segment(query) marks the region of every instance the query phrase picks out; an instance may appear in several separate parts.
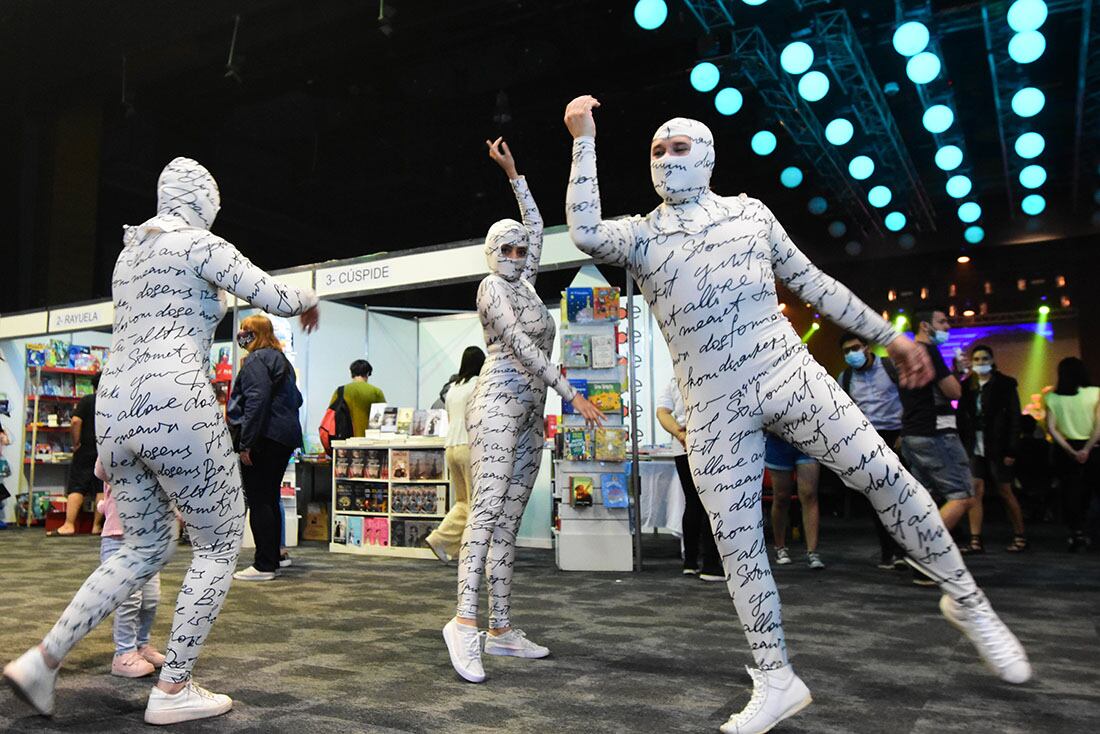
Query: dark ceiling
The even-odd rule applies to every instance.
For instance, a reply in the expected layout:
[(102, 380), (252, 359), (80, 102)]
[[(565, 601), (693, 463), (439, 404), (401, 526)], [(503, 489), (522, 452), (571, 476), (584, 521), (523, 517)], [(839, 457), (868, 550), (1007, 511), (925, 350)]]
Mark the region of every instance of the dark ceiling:
[[(152, 215), (156, 174), (173, 155), (193, 156), (209, 166), (221, 185), (224, 206), (215, 229), (268, 269), (480, 237), (494, 220), (515, 214), (504, 176), (485, 156), (484, 139), (502, 134), (509, 140), (549, 225), (562, 223), (570, 141), (560, 119), (565, 103), (580, 92), (597, 95), (604, 213), (641, 213), (656, 204), (646, 165), (647, 142), (659, 122), (676, 115), (700, 118), (716, 132), (718, 160), (713, 187), (722, 194), (748, 193), (766, 200), (810, 255), (823, 263), (844, 262), (852, 233), (834, 239), (826, 228), (838, 215), (811, 216), (806, 207), (811, 195), (831, 195), (811, 173), (799, 189), (783, 189), (777, 178), (783, 166), (809, 166), (776, 126), (773, 112), (746, 86), (742, 112), (727, 118), (714, 111), (710, 96), (692, 91), (687, 74), (698, 59), (729, 47), (728, 29), (707, 37), (681, 1), (669, 0), (670, 18), (658, 31), (644, 32), (633, 21), (634, 2), (355, 0), (158, 3), (123, 1), (84, 3), (21, 0), (0, 6), (4, 97), (14, 101), (4, 121), (2, 159), (9, 171), (3, 197), (16, 230), (10, 264), (22, 285), (0, 291), (0, 309), (9, 310), (109, 295), (110, 270), (120, 245), (120, 227)], [(947, 29), (940, 39), (988, 236), (981, 247), (1092, 234), (1097, 160), (1082, 160), (1082, 192), (1071, 198), (1081, 11), (1054, 12), (1044, 27), (1049, 49), (1026, 73), (1047, 94), (1047, 109), (1034, 121), (1047, 140), (1047, 213), (1031, 220), (1009, 209), (983, 32), (966, 18), (981, 13), (981, 2), (934, 2), (931, 8)], [(886, 0), (827, 2), (798, 12), (794, 0), (775, 0), (754, 8), (732, 1), (740, 29), (759, 24), (774, 47), (781, 47), (821, 9), (847, 10), (879, 83), (897, 81), (901, 90), (887, 102), (936, 214), (934, 231), (918, 233), (913, 254), (960, 249), (963, 229), (942, 186), (947, 177), (933, 165), (932, 137), (920, 127), (920, 102), (889, 42), (895, 23), (895, 4)], [(780, 148), (769, 158), (754, 157), (747, 141), (761, 127), (780, 133)], [(905, 255), (894, 236), (865, 241), (860, 259)], [(80, 273), (65, 272), (69, 252), (87, 254)], [(232, 65), (227, 62), (238, 16)], [(1002, 15), (1004, 2), (986, 3)]]

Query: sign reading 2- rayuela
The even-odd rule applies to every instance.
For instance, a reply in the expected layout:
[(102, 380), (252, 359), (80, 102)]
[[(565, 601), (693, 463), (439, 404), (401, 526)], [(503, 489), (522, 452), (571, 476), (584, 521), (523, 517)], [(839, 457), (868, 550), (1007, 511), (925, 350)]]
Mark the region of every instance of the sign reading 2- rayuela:
[(113, 325), (114, 307), (111, 300), (97, 303), (49, 310), (49, 333), (73, 331), (88, 328), (93, 328)]

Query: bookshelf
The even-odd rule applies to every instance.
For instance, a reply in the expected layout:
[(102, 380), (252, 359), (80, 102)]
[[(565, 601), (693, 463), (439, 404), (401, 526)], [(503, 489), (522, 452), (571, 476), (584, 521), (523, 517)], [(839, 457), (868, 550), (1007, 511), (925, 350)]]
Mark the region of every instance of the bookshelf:
[(335, 553), (412, 558), (436, 559), (434, 553), (420, 542), (440, 523), (450, 507), (450, 483), (444, 458), (445, 448), (443, 438), (390, 436), (385, 438), (356, 438), (333, 442), (333, 490), (330, 517), (330, 551)]

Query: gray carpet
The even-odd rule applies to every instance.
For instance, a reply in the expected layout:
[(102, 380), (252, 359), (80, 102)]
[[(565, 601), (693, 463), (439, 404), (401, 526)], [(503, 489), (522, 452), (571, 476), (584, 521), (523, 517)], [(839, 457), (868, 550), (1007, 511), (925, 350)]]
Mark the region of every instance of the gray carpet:
[[(681, 577), (671, 542), (649, 538), (650, 558), (642, 574), (558, 573), (550, 551), (521, 551), (516, 580), (515, 622), (554, 652), (546, 661), (485, 658), (489, 680), (480, 686), (461, 682), (450, 667), (439, 630), (453, 612), (454, 570), (433, 562), (335, 556), (316, 544), (296, 549), (295, 564), (275, 583), (235, 585), (196, 670), (196, 681), (237, 701), (226, 717), (172, 728), (188, 732), (710, 732), (747, 701), (750, 691), (744, 665), (751, 662), (724, 587)], [(938, 592), (911, 586), (909, 574), (877, 570), (872, 532), (864, 523), (830, 521), (822, 535), (827, 571), (812, 573), (800, 563), (778, 570), (792, 661), (813, 692), (816, 704), (774, 730), (782, 734), (998, 732), (1100, 732), (1100, 552), (1072, 556), (1061, 551), (1061, 534), (1051, 527), (1038, 534), (1036, 551), (1016, 558), (1002, 551), (996, 527), (987, 536), (992, 552), (970, 563), (989, 596), (1029, 650), (1037, 678), (1021, 688), (1001, 684), (980, 665), (970, 647), (937, 613)], [(0, 659), (9, 660), (44, 634), (98, 558), (97, 539), (45, 539), (40, 531), (8, 530), (0, 533)], [(0, 694), (0, 731), (116, 732), (146, 730), (141, 718), (150, 681), (123, 680), (108, 675), (112, 646), (107, 622), (76, 648), (64, 665), (58, 692), (58, 714), (51, 720), (35, 716), (5, 688)], [(186, 554), (181, 552), (162, 575), (165, 592), (153, 639), (163, 645)]]

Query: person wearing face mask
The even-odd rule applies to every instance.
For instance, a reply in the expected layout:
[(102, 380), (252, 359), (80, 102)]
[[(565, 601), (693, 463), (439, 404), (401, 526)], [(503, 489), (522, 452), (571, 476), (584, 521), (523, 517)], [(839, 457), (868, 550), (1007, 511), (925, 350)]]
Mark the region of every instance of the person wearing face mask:
[(777, 277), (818, 310), (849, 330), (886, 345), (904, 385), (921, 385), (931, 377), (928, 356), (838, 282), (821, 272), (791, 241), (765, 204), (746, 196), (722, 197), (709, 190), (715, 154), (712, 132), (700, 122), (677, 117), (659, 126), (650, 143), (651, 178), (662, 203), (644, 217), (602, 220), (596, 167), (594, 97), (575, 98), (565, 109), (565, 125), (574, 139), (566, 206), (567, 225), (575, 245), (598, 262), (626, 268), (638, 284), (667, 342), (686, 407), (688, 461), (724, 563), (728, 588), (758, 667), (750, 670), (754, 691), (747, 705), (720, 728), (728, 734), (764, 733), (813, 702), (808, 688), (794, 672), (787, 656), (778, 592), (768, 563), (760, 509), (766, 428), (837, 473), (849, 487), (864, 492), (909, 557), (939, 581), (944, 593), (939, 607), (950, 622), (963, 631), (1003, 679), (1020, 683), (1031, 676), (1024, 648), (998, 618), (967, 569), (927, 492), (907, 471), (844, 392), (814, 359), (779, 309), (776, 288)]
[(210, 173), (193, 159), (175, 158), (163, 169), (157, 184), (157, 215), (137, 227), (127, 227), (112, 278), (114, 317), (111, 357), (103, 371), (97, 398), (96, 427), (97, 455), (107, 475), (123, 527), (124, 543), (86, 581), (43, 641), (4, 668), (4, 679), (41, 714), (52, 715), (60, 663), (75, 644), (164, 566), (173, 547), (173, 502), (185, 521), (194, 553), (175, 604), (175, 614), (159, 680), (151, 692), (145, 713), (146, 723), (168, 724), (224, 714), (233, 706), (229, 696), (211, 693), (192, 682), (192, 670), (229, 590), (242, 539), (244, 511), (238, 463), (222, 411), (208, 377), (210, 348), (216, 326), (227, 311), (223, 290), (265, 311), (287, 317), (300, 314), (304, 329), (311, 331), (318, 322), (315, 293), (283, 285), (255, 266), (231, 244), (209, 231), (220, 206), (219, 188)]
[(234, 574), (235, 579), (243, 581), (269, 581), (274, 579), (281, 562), (280, 546), (283, 522), (280, 487), (291, 456), (302, 444), (302, 432), (298, 411), (304, 400), (296, 385), (294, 368), (285, 355), (270, 320), (264, 315), (251, 315), (241, 322), (236, 338), (238, 345), (248, 353), (234, 383), (227, 411), (227, 417), (235, 447), (239, 453), (243, 488), (249, 512), (249, 523), (255, 544), (255, 558), (251, 566)]
[(995, 485), (1002, 499), (1014, 533), (1012, 543), (1005, 549), (1010, 552), (1020, 552), (1029, 549), (1021, 507), (1013, 491), (1013, 468), (1019, 445), (1021, 411), (1016, 380), (996, 369), (991, 348), (983, 343), (971, 348), (970, 369), (972, 375), (965, 381), (958, 407), (959, 434), (969, 455), (975, 491), (974, 503), (968, 514), (971, 538), (968, 552), (984, 553), (982, 537), (984, 491), (989, 484)]
[(543, 415), (547, 387), (554, 389), (592, 425), (603, 421), (603, 413), (575, 390), (550, 358), (556, 325), (534, 289), (542, 247), (543, 222), (525, 179), (519, 175), (507, 144), (500, 139), (486, 142), (490, 156), (507, 174), (522, 214), (522, 223), (509, 219), (498, 221), (487, 232), (485, 251), (490, 273), (478, 287), (477, 304), (488, 352), (466, 412), (473, 500), (459, 550), (457, 611), (442, 631), (453, 667), (461, 677), (473, 683), (484, 681), (477, 617), (481, 584), (487, 577), (490, 606), (485, 654), (537, 659), (550, 654), (548, 649), (529, 640), (522, 631), (511, 626), (511, 600), (516, 534), (540, 465), (544, 443)]

